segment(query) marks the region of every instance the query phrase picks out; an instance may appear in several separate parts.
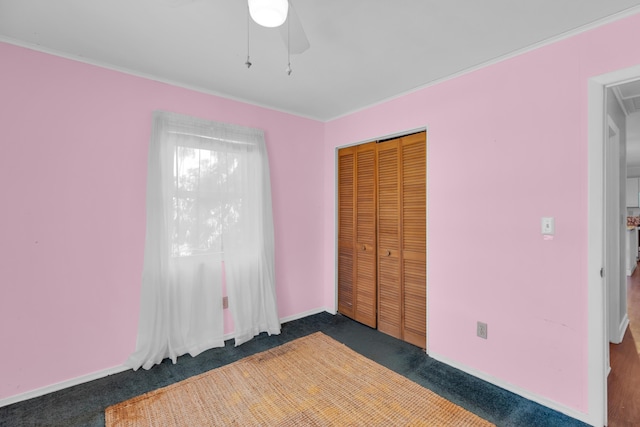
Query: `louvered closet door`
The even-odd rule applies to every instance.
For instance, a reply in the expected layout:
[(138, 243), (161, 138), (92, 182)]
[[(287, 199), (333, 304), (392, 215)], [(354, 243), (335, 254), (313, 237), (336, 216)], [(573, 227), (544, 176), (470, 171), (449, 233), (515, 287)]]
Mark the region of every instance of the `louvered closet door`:
[(401, 216), (402, 241), (401, 245), (402, 259), (402, 271), (404, 298), (403, 302), (404, 320), (404, 340), (422, 348), (426, 348), (426, 132), (401, 138), (401, 207), (402, 211)]
[(400, 253), (400, 188), (399, 139), (395, 139), (378, 144), (378, 304), (378, 329), (381, 331), (402, 340), (402, 314), (403, 304)]
[(339, 150), (338, 155), (338, 311), (343, 314), (371, 327), (376, 327), (377, 314), (376, 229), (376, 143), (371, 143)]
[(377, 324), (377, 282), (376, 259), (376, 213), (377, 209), (376, 202), (377, 195), (376, 182), (376, 143), (370, 143), (357, 146), (356, 160), (356, 267), (355, 320), (374, 328)]
[(338, 310), (345, 315), (388, 334), (426, 349), (426, 132), (377, 144), (371, 143), (339, 150), (338, 217)]
[(356, 146), (339, 150), (338, 155), (338, 254), (338, 311), (351, 318), (355, 318), (355, 301), (354, 297), (355, 289), (355, 235), (355, 172)]

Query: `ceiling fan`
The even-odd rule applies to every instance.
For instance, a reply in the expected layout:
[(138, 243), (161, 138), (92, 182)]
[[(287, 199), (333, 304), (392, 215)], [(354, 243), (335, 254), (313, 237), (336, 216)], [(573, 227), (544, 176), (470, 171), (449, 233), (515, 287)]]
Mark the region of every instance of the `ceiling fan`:
[[(310, 48), (310, 44), (300, 19), (294, 7), (292, 0), (247, 0), (247, 31), (249, 34), (249, 29), (250, 21), (262, 26), (270, 28), (278, 27), (283, 42), (288, 50), (288, 54), (301, 54)], [(162, 2), (171, 7), (178, 7), (204, 0), (162, 0)], [(245, 64), (248, 68), (252, 65), (247, 54), (247, 60)], [(289, 63), (286, 70), (289, 75), (291, 74), (291, 68)]]

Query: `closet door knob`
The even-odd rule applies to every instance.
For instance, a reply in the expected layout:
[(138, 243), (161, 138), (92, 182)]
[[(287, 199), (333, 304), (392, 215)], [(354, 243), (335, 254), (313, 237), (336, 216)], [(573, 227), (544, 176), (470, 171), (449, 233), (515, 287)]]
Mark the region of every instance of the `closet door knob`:
[(362, 248), (363, 251), (366, 251), (366, 245), (363, 245)]
[(391, 255), (391, 251), (389, 250), (386, 251), (386, 256), (390, 256)]

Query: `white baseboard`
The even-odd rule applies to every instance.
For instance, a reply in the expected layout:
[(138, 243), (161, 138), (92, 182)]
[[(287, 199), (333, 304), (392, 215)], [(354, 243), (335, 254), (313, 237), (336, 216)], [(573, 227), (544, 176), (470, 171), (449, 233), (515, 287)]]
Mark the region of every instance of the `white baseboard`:
[(554, 410), (591, 425), (593, 424), (588, 415), (549, 399), (535, 394), (488, 374), (461, 364), (438, 354), (434, 353), (428, 353), (432, 358), (462, 371), (499, 387), (514, 393), (539, 404)]
[(50, 385), (5, 398), (0, 400), (0, 407), (11, 405), (11, 404), (41, 396), (50, 393), (105, 377), (111, 375), (126, 371), (132, 369), (126, 366), (121, 365), (74, 378)]
[(633, 273), (634, 273), (637, 266), (637, 262), (636, 262), (626, 270), (627, 276), (631, 277)]
[(324, 311), (325, 311), (332, 315), (334, 315), (338, 314), (338, 311), (336, 309), (332, 308), (331, 309), (326, 307), (325, 306)]
[[(0, 400), (0, 407), (6, 406), (57, 391), (118, 373), (131, 369), (127, 366), (121, 365), (71, 379), (29, 391)], [(299, 319), (326, 311), (325, 307), (315, 309), (289, 316), (280, 319), (281, 323), (284, 323)], [(224, 336), (225, 341), (234, 337), (233, 333), (229, 333)]]
[(328, 311), (326, 308), (322, 307), (310, 310), (290, 316), (285, 317), (280, 319), (281, 323), (285, 323), (303, 318), (313, 315)]
[(617, 340), (613, 343), (618, 344), (619, 344), (623, 341), (624, 335), (629, 324), (629, 322), (628, 313), (625, 313), (625, 315), (620, 324), (619, 327), (618, 333), (616, 338)]

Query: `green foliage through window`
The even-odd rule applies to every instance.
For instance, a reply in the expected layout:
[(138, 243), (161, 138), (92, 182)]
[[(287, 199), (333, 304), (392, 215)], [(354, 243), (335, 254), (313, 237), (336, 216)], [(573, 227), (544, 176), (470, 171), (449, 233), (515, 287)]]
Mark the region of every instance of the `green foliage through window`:
[(174, 207), (172, 249), (172, 256), (187, 256), (224, 252), (223, 234), (233, 229), (238, 223), (242, 201), (238, 186), (241, 167), (238, 156), (230, 152), (214, 151), (183, 146), (176, 146), (174, 160)]

